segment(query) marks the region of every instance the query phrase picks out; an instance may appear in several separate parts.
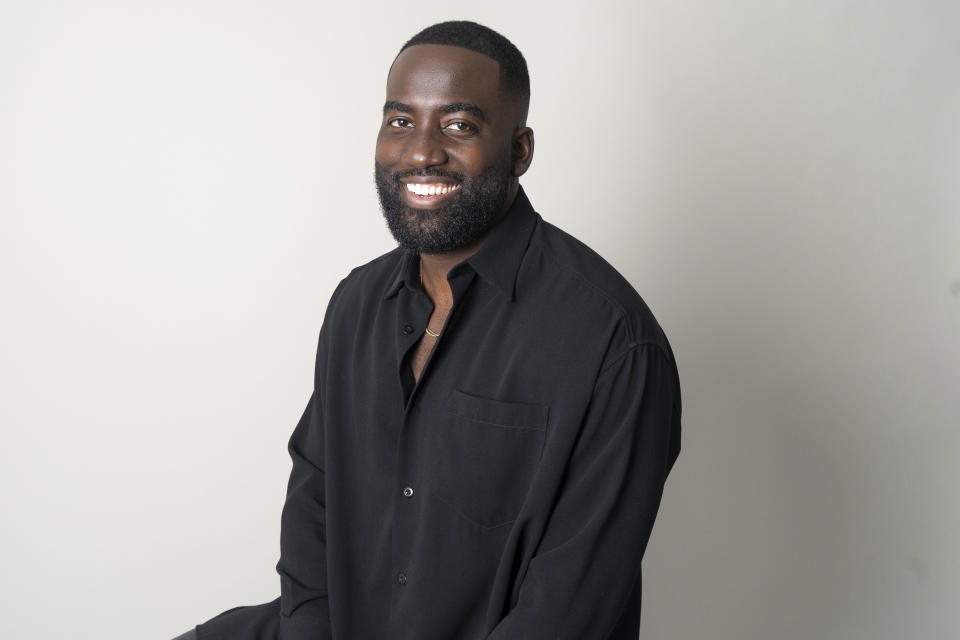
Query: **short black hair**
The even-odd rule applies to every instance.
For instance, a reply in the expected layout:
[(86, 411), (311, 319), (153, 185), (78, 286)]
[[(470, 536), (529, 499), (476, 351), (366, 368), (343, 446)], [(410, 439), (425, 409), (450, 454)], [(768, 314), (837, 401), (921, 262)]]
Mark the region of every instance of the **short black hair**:
[(499, 65), (501, 83), (503, 88), (522, 102), (524, 115), (528, 109), (530, 96), (530, 84), (526, 61), (517, 47), (505, 37), (492, 29), (471, 21), (448, 21), (428, 26), (405, 43), (398, 54), (412, 46), (422, 44), (434, 44), (460, 47), (480, 53), (496, 61)]

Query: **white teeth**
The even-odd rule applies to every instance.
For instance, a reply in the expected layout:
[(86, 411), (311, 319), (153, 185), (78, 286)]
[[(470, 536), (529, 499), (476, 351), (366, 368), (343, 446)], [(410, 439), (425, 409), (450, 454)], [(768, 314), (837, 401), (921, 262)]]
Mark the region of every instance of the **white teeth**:
[(417, 195), (423, 196), (432, 195), (444, 195), (460, 187), (457, 185), (435, 184), (410, 183), (406, 183), (407, 190)]

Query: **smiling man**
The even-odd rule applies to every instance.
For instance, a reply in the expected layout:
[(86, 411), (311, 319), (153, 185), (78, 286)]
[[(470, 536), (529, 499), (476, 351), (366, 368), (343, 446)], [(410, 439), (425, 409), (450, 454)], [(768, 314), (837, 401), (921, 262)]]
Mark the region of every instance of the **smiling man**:
[(384, 216), (400, 247), (352, 271), (333, 293), (320, 334), (313, 395), (288, 444), (293, 463), (281, 526), (281, 599), (270, 604), (232, 610), (197, 628), (200, 640), (279, 637), (284, 640), (436, 640), (637, 639), (640, 619), (641, 563), (667, 475), (679, 451), (680, 391), (674, 359), (665, 335), (635, 290), (597, 254), (538, 216), (518, 182), (533, 159), (534, 137), (526, 122), (530, 90), (526, 64), (518, 49), (496, 32), (471, 22), (447, 22), (424, 29), (404, 46), (390, 69), (376, 149), (375, 178)]

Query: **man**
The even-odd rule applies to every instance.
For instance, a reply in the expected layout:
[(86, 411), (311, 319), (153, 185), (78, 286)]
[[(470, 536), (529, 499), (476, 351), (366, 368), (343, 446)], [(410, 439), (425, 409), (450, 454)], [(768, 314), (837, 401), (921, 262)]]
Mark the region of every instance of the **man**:
[(642, 559), (666, 478), (679, 450), (680, 394), (674, 359), (663, 332), (633, 288), (594, 252), (537, 216), (518, 182), (533, 158), (534, 134), (526, 124), (530, 84), (523, 55), (501, 35), (471, 22), (447, 22), (424, 29), (403, 47), (389, 72), (375, 163), (376, 186), (387, 222), (400, 247), (351, 272), (333, 293), (320, 334), (313, 395), (288, 444), (293, 463), (281, 526), (281, 598), (273, 603), (229, 611), (199, 627), (199, 639), (279, 637), (284, 640), (636, 639), (639, 625)]

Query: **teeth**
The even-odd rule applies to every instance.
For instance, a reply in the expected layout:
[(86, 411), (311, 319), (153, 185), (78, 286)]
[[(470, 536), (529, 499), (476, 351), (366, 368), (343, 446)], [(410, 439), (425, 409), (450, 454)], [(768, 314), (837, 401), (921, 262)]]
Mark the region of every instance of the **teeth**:
[(436, 184), (407, 183), (406, 188), (411, 192), (417, 195), (423, 196), (434, 195), (443, 195), (459, 188), (459, 185), (452, 185), (440, 183)]

